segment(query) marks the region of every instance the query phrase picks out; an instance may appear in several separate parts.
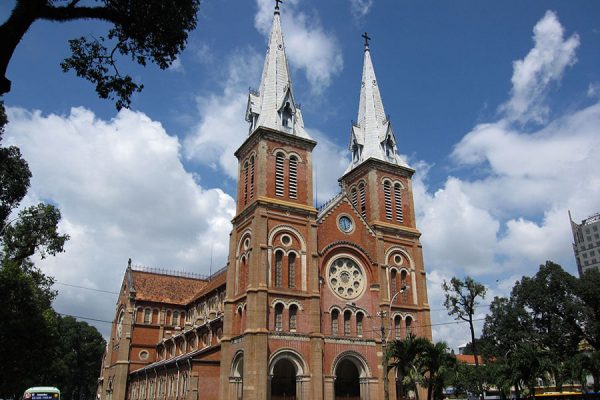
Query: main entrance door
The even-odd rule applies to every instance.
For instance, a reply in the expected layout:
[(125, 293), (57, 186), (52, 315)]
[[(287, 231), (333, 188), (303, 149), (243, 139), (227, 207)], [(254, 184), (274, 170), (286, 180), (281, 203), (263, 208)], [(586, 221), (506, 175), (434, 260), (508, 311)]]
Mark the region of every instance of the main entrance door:
[(273, 371), (273, 375), (271, 379), (271, 400), (296, 400), (296, 369), (290, 360), (283, 358), (276, 362)]
[(356, 365), (352, 361), (345, 359), (340, 362), (337, 367), (335, 373), (335, 400), (360, 400), (360, 390), (359, 371)]

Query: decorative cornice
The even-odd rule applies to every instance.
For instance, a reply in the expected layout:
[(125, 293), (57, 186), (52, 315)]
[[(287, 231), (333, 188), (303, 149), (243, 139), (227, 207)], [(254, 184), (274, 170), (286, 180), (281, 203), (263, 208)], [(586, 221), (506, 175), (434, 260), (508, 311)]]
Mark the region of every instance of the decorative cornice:
[(369, 254), (364, 248), (352, 242), (348, 241), (335, 241), (324, 247), (319, 253), (320, 256), (324, 256), (328, 251), (336, 247), (346, 246), (347, 247), (352, 247), (358, 250), (368, 258), (372, 265), (377, 266), (377, 263)]
[(348, 172), (338, 179), (338, 182), (348, 181), (362, 175), (371, 169), (375, 169), (405, 177), (411, 178), (415, 171), (415, 170), (409, 167), (394, 164), (381, 160), (373, 158), (369, 158)]

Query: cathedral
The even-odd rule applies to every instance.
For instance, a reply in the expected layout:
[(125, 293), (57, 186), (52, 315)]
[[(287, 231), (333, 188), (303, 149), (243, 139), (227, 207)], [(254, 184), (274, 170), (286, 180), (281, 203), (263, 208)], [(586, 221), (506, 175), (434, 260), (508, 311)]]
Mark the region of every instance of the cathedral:
[(250, 131), (235, 153), (238, 160), (237, 212), (233, 219), (227, 266), (208, 277), (174, 273), (128, 265), (116, 305), (115, 321), (103, 360), (97, 395), (101, 400), (308, 399), (351, 399), (372, 400), (397, 397), (395, 369), (388, 369), (384, 355), (387, 343), (411, 333), (431, 339), (430, 315), (419, 231), (416, 227), (411, 178), (414, 172), (399, 156), (395, 135), (385, 113), (366, 35), (357, 121), (351, 125), (349, 148), (352, 160), (339, 180), (340, 193), (317, 209), (314, 205), (312, 151), (317, 144), (305, 130), (301, 109), (293, 93), (277, 1), (259, 89), (250, 92), (245, 116)]

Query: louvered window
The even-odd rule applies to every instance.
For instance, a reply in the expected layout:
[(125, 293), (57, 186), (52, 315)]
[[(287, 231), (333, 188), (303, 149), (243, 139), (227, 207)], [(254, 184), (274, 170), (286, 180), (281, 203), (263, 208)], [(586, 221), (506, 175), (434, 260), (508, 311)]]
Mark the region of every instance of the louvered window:
[(360, 212), (363, 218), (366, 218), (366, 200), (365, 185), (361, 183), (359, 186), (360, 206)]
[(297, 306), (293, 305), (289, 307), (289, 327), (290, 331), (295, 331), (297, 328)]
[(279, 302), (275, 307), (275, 331), (281, 331), (283, 330), (282, 323), (283, 305)]
[(407, 317), (406, 320), (406, 335), (409, 336), (412, 332), (412, 319), (411, 317)]
[(363, 334), (363, 315), (362, 313), (358, 313), (356, 317), (356, 324), (357, 332), (357, 336), (362, 336)]
[(345, 336), (349, 336), (351, 333), (350, 329), (351, 313), (350, 311), (346, 311), (344, 314), (344, 334)]
[(357, 209), (358, 209), (357, 196), (357, 191), (356, 187), (353, 187), (351, 191), (351, 199), (353, 206)]
[(275, 255), (275, 286), (277, 287), (281, 287), (282, 285), (282, 264), (283, 252), (281, 251), (277, 251)]
[(391, 185), (389, 181), (385, 181), (384, 184), (384, 189), (385, 207), (385, 211), (386, 219), (388, 220), (392, 220), (392, 212), (391, 191)]
[(292, 200), (297, 198), (297, 168), (298, 162), (296, 157), (292, 156), (289, 160), (289, 196)]
[(282, 153), (278, 153), (276, 156), (276, 171), (275, 194), (278, 196), (284, 196), (284, 157)]
[(254, 196), (254, 186), (255, 166), (255, 160), (253, 155), (250, 159), (250, 185), (249, 198), (253, 198)]
[(391, 291), (390, 296), (394, 296), (396, 294), (397, 290), (397, 286), (396, 282), (397, 276), (397, 272), (396, 270), (392, 270), (390, 275), (390, 281), (391, 285), (390, 290)]
[(332, 335), (338, 335), (338, 321), (339, 313), (337, 310), (333, 310), (331, 314), (332, 321)]
[(402, 200), (401, 197), (401, 188), (400, 184), (395, 184), (394, 187), (394, 197), (396, 212), (396, 220), (399, 222), (403, 222)]
[(244, 164), (244, 186), (243, 193), (244, 205), (246, 205), (248, 200), (248, 187), (249, 169), (249, 165), (247, 160)]
[(295, 288), (295, 280), (296, 266), (295, 268), (296, 260), (296, 254), (292, 253), (291, 252), (288, 256), (288, 287), (291, 288)]

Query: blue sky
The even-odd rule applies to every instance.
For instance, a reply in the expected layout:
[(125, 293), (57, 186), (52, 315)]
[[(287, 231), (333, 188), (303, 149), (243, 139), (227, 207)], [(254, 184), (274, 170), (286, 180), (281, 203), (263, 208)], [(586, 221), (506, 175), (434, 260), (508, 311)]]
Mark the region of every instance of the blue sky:
[[(535, 273), (539, 264), (551, 258), (575, 275), (567, 209), (578, 221), (600, 210), (600, 181), (596, 166), (600, 143), (600, 3), (593, 1), (554, 1), (454, 2), (338, 0), (334, 1), (288, 0), (282, 7), (282, 23), (296, 99), (301, 103), (306, 128), (319, 143), (315, 152), (319, 204), (336, 193), (338, 178), (347, 165), (350, 123), (357, 115), (364, 31), (370, 32), (372, 56), (386, 112), (391, 118), (400, 151), (415, 169), (415, 200), (424, 250), (433, 323), (443, 323), (451, 319), (441, 310), (441, 280), (470, 273), (490, 287), (488, 299), (508, 292), (517, 278)], [(39, 264), (61, 282), (117, 292), (128, 257), (137, 264), (208, 273), (212, 248), (214, 270), (225, 263), (235, 190), (235, 160), (232, 154), (248, 132), (243, 118), (248, 87), (258, 87), (274, 3), (269, 0), (205, 0), (186, 50), (170, 70), (124, 65), (146, 89), (135, 97), (130, 111), (116, 112), (112, 103), (98, 99), (89, 83), (60, 70), (59, 63), (68, 53), (67, 39), (84, 35), (101, 35), (107, 26), (94, 22), (57, 24), (36, 22), (17, 49), (7, 73), (14, 89), (5, 98), (11, 120), (6, 141), (20, 146), (34, 173), (29, 203), (42, 199), (58, 204), (64, 214), (62, 228), (72, 236), (65, 253)], [(114, 319), (114, 296), (58, 284), (57, 311), (106, 320)], [(452, 346), (465, 341), (469, 331), (462, 325), (435, 325), (434, 339), (449, 341)], [(7, 16), (14, 2), (0, 4), (0, 20)], [(105, 334), (110, 325), (96, 323)]]

